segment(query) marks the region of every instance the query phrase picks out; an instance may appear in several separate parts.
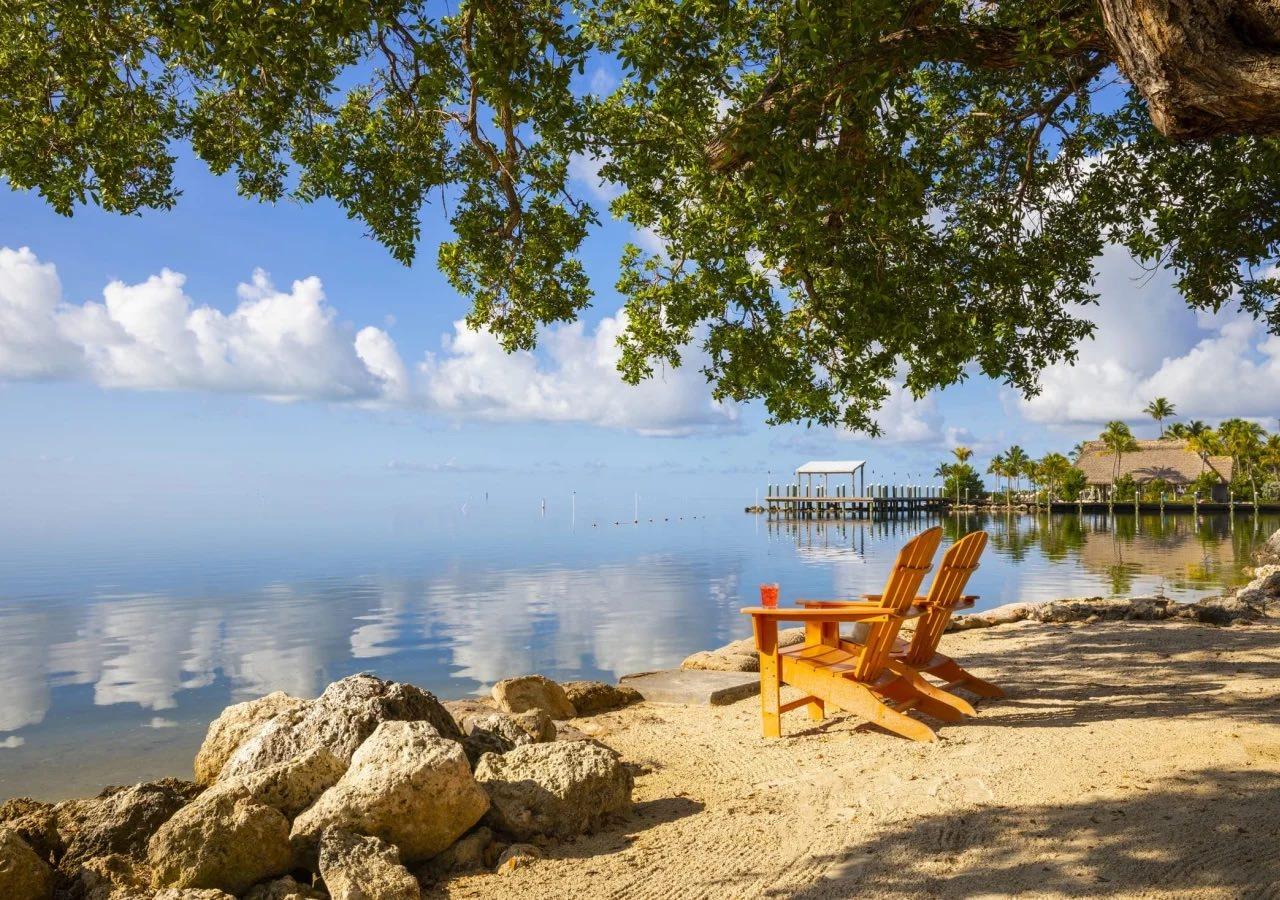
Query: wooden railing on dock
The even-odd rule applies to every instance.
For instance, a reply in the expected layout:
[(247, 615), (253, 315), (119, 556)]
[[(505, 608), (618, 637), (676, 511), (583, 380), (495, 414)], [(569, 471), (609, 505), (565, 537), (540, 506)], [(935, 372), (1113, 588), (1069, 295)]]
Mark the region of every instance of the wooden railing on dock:
[(797, 485), (770, 485), (764, 500), (765, 511), (770, 516), (789, 518), (871, 518), (906, 517), (942, 511), (948, 507), (948, 501), (937, 488), (925, 486), (897, 486), (871, 485), (864, 496), (847, 495), (840, 487), (833, 495), (821, 489), (811, 493), (801, 493)]

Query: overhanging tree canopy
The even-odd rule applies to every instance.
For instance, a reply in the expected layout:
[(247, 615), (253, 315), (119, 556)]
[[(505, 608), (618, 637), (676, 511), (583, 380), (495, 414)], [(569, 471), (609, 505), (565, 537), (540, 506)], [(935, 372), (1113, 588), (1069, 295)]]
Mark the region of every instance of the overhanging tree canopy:
[[(1092, 328), (1079, 309), (1092, 301), (1093, 259), (1112, 241), (1150, 266), (1171, 266), (1191, 307), (1214, 309), (1233, 299), (1280, 331), (1276, 281), (1263, 273), (1280, 240), (1280, 144), (1267, 134), (1280, 122), (1280, 79), (1269, 76), (1280, 27), (1264, 0), (1020, 0), (978, 5), (967, 0), (732, 2), (724, 0), (471, 0), (455, 5), (369, 0), (146, 0), (93, 4), (8, 0), (0, 17), (0, 171), (14, 187), (36, 189), (62, 214), (86, 202), (124, 213), (174, 204), (174, 141), (187, 141), (213, 171), (234, 173), (242, 193), (267, 200), (332, 198), (404, 263), (415, 258), (423, 205), (445, 203), (453, 230), (439, 247), (438, 265), (472, 304), (470, 324), (491, 329), (509, 349), (532, 347), (538, 325), (576, 318), (592, 297), (577, 254), (598, 215), (567, 175), (574, 154), (595, 156), (623, 191), (612, 211), (664, 239), (661, 254), (626, 248), (617, 285), (628, 305), (622, 372), (637, 381), (701, 341), (718, 398), (763, 399), (773, 418), (874, 428), (874, 413), (896, 377), (918, 394), (962, 379), (970, 366), (1030, 393), (1043, 366), (1071, 357)], [(573, 90), (574, 80), (594, 59), (616, 59), (625, 78), (608, 98)]]

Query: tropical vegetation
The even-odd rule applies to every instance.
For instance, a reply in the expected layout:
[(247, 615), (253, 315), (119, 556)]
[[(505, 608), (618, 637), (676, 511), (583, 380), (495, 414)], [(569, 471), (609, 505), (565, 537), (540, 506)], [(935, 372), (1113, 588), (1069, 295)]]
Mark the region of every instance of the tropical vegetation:
[(1233, 303), (1280, 332), (1280, 284), (1268, 266), (1280, 253), (1280, 92), (1239, 49), (1277, 46), (1280, 26), (1265, 4), (1194, 0), (1145, 5), (1135, 0), (917, 0), (702, 3), (685, 0), (461, 0), (457, 3), (140, 0), (104, 3), (11, 0), (0, 20), (0, 178), (12, 189), (33, 191), (62, 215), (93, 205), (122, 215), (175, 206), (192, 157), (252, 199), (334, 203), (405, 265), (426, 251), (469, 305), (468, 324), (491, 331), (508, 350), (533, 347), (544, 324), (578, 319), (594, 296), (582, 255), (604, 205), (648, 238), (621, 250), (614, 283), (625, 301), (620, 371), (634, 382), (684, 360), (693, 346), (718, 399), (762, 400), (774, 421), (808, 420), (874, 431), (876, 411), (898, 384), (917, 396), (980, 372), (1032, 394), (1046, 365), (1071, 360), (1091, 332), (1098, 262), (1107, 246), (1120, 246), (1150, 268), (1168, 268), (1189, 307), (1212, 311)]
[(1160, 429), (1160, 438), (1165, 437), (1165, 428), (1163, 424), (1164, 420), (1170, 418), (1177, 413), (1175, 406), (1163, 397), (1157, 397), (1145, 407), (1144, 412), (1155, 420)]
[[(1221, 484), (1221, 476), (1208, 465), (1210, 456), (1228, 456), (1232, 459), (1233, 476), (1228, 488), (1237, 500), (1280, 501), (1280, 433), (1270, 433), (1258, 423), (1237, 417), (1226, 419), (1215, 428), (1200, 420), (1164, 424), (1177, 410), (1166, 398), (1155, 398), (1143, 411), (1159, 424), (1162, 438), (1181, 440), (1201, 458), (1202, 471), (1191, 484), (1179, 487), (1159, 477), (1139, 484), (1129, 473), (1121, 474), (1124, 456), (1139, 449), (1137, 440), (1128, 424), (1121, 420), (1107, 422), (1098, 439), (1113, 457), (1111, 499), (1120, 502), (1139, 500), (1150, 503), (1171, 502), (1177, 495), (1210, 497)], [(1033, 489), (1030, 495), (1020, 494), (1020, 499), (1038, 502), (1078, 500), (1087, 485), (1084, 472), (1076, 466), (1084, 451), (1085, 443), (1076, 443), (1068, 456), (1053, 451), (1033, 460), (1018, 444), (992, 455), (984, 472), (994, 478), (995, 492), (1011, 504), (1024, 478)], [(941, 465), (936, 475), (949, 479), (963, 475), (969, 498), (982, 496), (986, 488), (969, 462), (974, 452), (965, 446), (952, 450), (957, 462)], [(955, 482), (948, 480), (947, 496), (955, 495)]]

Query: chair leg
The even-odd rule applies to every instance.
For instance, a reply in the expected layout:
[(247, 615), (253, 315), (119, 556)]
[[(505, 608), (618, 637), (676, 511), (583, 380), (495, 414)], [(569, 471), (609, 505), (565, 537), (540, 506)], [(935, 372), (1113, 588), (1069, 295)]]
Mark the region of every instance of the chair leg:
[(924, 670), (928, 674), (956, 687), (962, 687), (982, 697), (996, 699), (1005, 697), (1005, 693), (1000, 687), (975, 676), (964, 669), (952, 659), (944, 657), (941, 661), (935, 662)]
[(880, 704), (874, 716), (868, 716), (875, 724), (901, 736), (923, 743), (935, 742), (938, 738), (936, 734), (928, 725), (901, 712), (892, 709), (886, 705)]
[(820, 699), (815, 699), (810, 701), (807, 705), (810, 719), (814, 721), (822, 721), (825, 717), (825, 702)]
[[(890, 661), (886, 667), (909, 685), (911, 690), (921, 697), (922, 703), (918, 708), (936, 717), (949, 721), (955, 721), (961, 716), (974, 716), (977, 712), (968, 701), (930, 683), (912, 668), (896, 661)], [(928, 709), (923, 705), (924, 701), (928, 701)]]
[(791, 664), (786, 671), (787, 683), (814, 695), (820, 695), (829, 704), (866, 719), (894, 734), (917, 741), (935, 741), (939, 738), (928, 725), (890, 707), (866, 685), (808, 667), (803, 664)]
[(760, 622), (757, 618), (756, 623), (756, 640), (760, 662), (760, 679), (762, 726), (763, 735), (767, 738), (776, 738), (781, 736), (781, 705), (780, 694), (781, 682), (780, 661), (777, 650), (777, 626), (775, 621)]

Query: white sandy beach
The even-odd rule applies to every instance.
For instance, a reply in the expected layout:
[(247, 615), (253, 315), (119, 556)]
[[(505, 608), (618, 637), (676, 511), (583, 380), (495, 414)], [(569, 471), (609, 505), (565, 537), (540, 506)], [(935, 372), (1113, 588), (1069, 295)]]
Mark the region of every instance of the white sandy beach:
[(635, 815), (621, 827), (547, 848), (547, 858), (512, 872), (456, 877), (439, 888), (439, 897), (906, 897), (1045, 896), (1273, 897), (1280, 888), (1280, 706), (1280, 620), (1223, 629), (1175, 622), (1056, 626), (1027, 623), (946, 635), (942, 647), (1008, 690), (1007, 699), (981, 701), (977, 719), (940, 727), (938, 744), (918, 745), (839, 716), (814, 727), (802, 710), (785, 715), (783, 740), (763, 740), (754, 699), (717, 709), (644, 704), (576, 722), (638, 764)]

